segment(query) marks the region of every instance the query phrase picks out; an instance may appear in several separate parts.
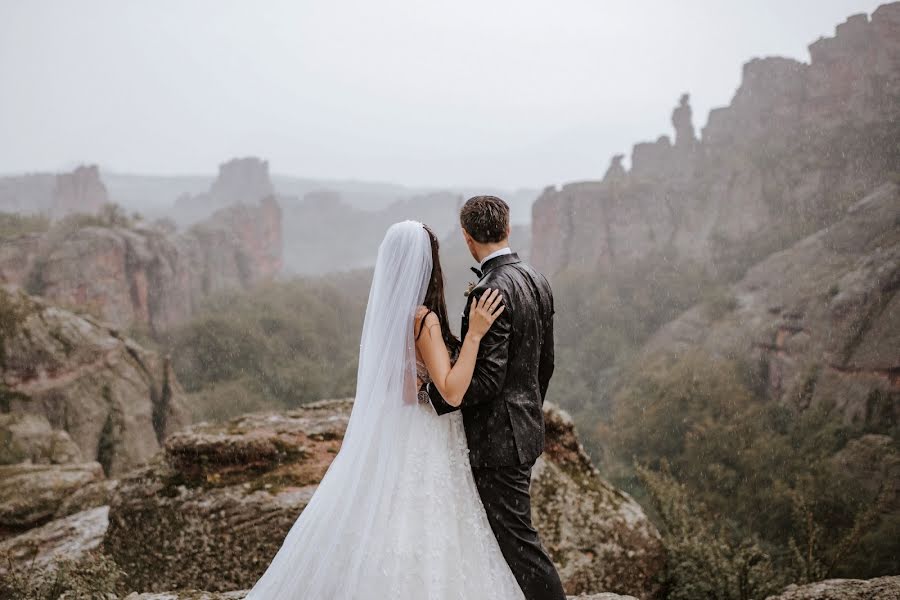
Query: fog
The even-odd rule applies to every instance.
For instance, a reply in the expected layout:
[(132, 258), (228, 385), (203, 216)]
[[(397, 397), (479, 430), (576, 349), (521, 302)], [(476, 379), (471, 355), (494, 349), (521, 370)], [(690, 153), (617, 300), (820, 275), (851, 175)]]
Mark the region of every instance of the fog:
[(691, 91), (696, 126), (702, 125), (710, 108), (728, 103), (740, 79), (740, 65), (751, 57), (778, 54), (808, 61), (807, 43), (832, 31), (848, 14), (872, 11), (879, 2), (864, 0), (721, 2), (646, 0), (638, 2), (526, 1), (388, 2), (227, 2), (7, 1), (0, 5), (0, 98), (0, 172), (57, 171), (87, 160), (119, 172), (172, 174), (207, 173), (228, 156), (255, 154), (269, 159), (274, 173), (401, 182), (410, 185), (539, 186), (601, 176), (612, 153), (627, 152), (633, 142), (670, 131), (669, 114), (681, 92)]

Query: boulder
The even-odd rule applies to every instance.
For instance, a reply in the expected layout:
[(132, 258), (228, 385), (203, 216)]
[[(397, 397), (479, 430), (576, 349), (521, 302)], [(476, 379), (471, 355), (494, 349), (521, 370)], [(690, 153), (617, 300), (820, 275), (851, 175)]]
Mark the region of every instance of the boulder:
[(44, 415), (21, 413), (19, 414), (0, 414), (0, 465), (30, 462), (37, 464), (61, 464), (82, 462), (81, 450), (64, 430), (53, 429)]
[(766, 600), (900, 600), (900, 576), (887, 576), (867, 580), (847, 579), (831, 579), (805, 585), (791, 585), (782, 594), (770, 596)]
[(0, 412), (5, 413), (0, 428), (9, 432), (0, 442), (5, 463), (27, 458), (37, 462), (60, 462), (71, 460), (99, 461), (107, 474), (119, 473), (144, 462), (160, 448), (160, 443), (173, 431), (186, 425), (190, 421), (179, 387), (166, 360), (125, 337), (117, 330), (84, 315), (77, 315), (15, 290), (0, 287), (0, 318), (3, 330), (0, 334)]
[[(252, 585), (274, 556), (291, 525), (308, 502), (338, 448), (347, 424), (351, 403), (344, 401), (327, 401), (284, 413), (262, 413), (243, 416), (220, 425), (201, 423), (172, 437), (163, 450), (149, 465), (123, 476), (111, 502), (110, 523), (103, 549), (128, 573), (129, 587), (141, 591), (196, 588), (218, 591), (238, 589)], [(134, 540), (153, 540), (152, 544)]]
[(99, 463), (89, 462), (60, 465), (36, 465), (28, 463), (0, 466), (0, 539), (4, 533), (22, 531), (43, 524), (59, 514), (59, 510), (66, 500), (82, 488), (103, 479), (103, 472)]
[[(241, 600), (247, 595), (248, 591), (226, 592), (206, 592), (194, 590), (187, 590), (178, 592), (148, 593), (133, 593), (125, 597), (125, 600)], [(570, 596), (568, 600), (638, 600), (632, 596), (624, 596), (612, 593), (601, 593), (589, 595)]]
[[(221, 424), (200, 423), (171, 437), (150, 464), (123, 477), (111, 501), (109, 527), (103, 546), (128, 575), (128, 587), (145, 593), (177, 589), (231, 590), (251, 587), (269, 564), (339, 448), (352, 405), (350, 401), (323, 401), (282, 413), (249, 414)], [(639, 506), (628, 495), (616, 490), (598, 475), (577, 439), (570, 417), (549, 405), (544, 409), (547, 426), (547, 452), (534, 470), (535, 519), (549, 550), (558, 564), (568, 593), (605, 589), (649, 598), (657, 592), (653, 579), (663, 560), (659, 536)]]
[(207, 592), (196, 590), (185, 590), (177, 592), (147, 593), (132, 593), (123, 600), (241, 600), (247, 595), (248, 590), (232, 592)]
[(63, 518), (54, 520), (16, 536), (0, 541), (0, 554), (4, 559), (0, 564), (0, 576), (11, 565), (23, 568), (44, 568), (61, 559), (78, 560), (90, 552), (98, 549), (107, 528), (109, 506), (100, 506), (75, 513)]
[(532, 482), (533, 517), (544, 544), (552, 555), (568, 593), (579, 593), (602, 590), (652, 597), (658, 591), (653, 579), (665, 564), (659, 534), (642, 509), (628, 494), (614, 487), (600, 476), (577, 437), (573, 421), (568, 414), (548, 404), (544, 411), (547, 444), (545, 453), (534, 467)]

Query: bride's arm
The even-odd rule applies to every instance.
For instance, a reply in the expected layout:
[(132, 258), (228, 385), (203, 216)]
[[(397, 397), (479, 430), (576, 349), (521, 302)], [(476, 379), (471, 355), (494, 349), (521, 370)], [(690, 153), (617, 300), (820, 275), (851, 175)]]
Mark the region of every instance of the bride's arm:
[(451, 366), (449, 353), (441, 334), (440, 324), (436, 315), (432, 312), (425, 317), (424, 330), (416, 344), (431, 378), (444, 400), (453, 407), (459, 406), (471, 382), (481, 339), (505, 308), (497, 290), (488, 290), (477, 302), (473, 302), (470, 309), (469, 328), (456, 362)]

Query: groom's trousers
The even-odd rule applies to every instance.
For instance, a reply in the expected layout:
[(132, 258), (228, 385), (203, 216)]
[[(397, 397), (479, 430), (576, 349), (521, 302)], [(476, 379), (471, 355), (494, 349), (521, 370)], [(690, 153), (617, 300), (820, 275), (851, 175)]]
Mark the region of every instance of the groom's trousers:
[(567, 600), (557, 570), (541, 543), (537, 532), (532, 525), (530, 495), (531, 465), (473, 468), (474, 479), (491, 526), (504, 556), (519, 584), (527, 600)]

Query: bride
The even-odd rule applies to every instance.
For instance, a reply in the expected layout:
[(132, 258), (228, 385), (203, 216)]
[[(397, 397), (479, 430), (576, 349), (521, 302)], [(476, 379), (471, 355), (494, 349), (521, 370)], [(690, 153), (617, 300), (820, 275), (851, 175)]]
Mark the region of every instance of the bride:
[[(459, 403), (471, 381), (480, 339), (504, 309), (496, 290), (472, 304), (468, 334), (461, 345), (449, 331), (436, 236), (420, 222), (406, 221), (390, 226), (379, 250), (362, 333), (355, 401), (342, 446), (309, 503), (293, 525), (269, 567), (245, 600), (454, 599), (463, 600), (494, 599), (525, 600), (492, 532), (471, 473), (461, 412), (438, 416), (430, 404), (416, 397), (421, 383), (431, 380), (447, 401)], [(451, 366), (450, 352), (459, 356)]]

